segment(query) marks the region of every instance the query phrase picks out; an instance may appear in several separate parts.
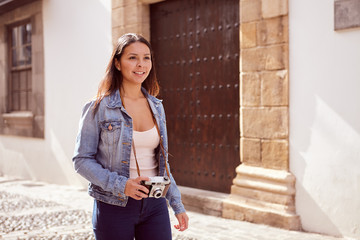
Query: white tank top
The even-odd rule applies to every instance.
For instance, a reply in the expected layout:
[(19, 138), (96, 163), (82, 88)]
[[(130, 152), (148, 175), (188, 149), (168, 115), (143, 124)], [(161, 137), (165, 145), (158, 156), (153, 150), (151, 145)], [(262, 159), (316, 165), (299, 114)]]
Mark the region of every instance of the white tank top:
[[(152, 177), (158, 175), (158, 163), (155, 158), (155, 150), (159, 144), (160, 140), (156, 127), (155, 126), (151, 129), (146, 131), (138, 132), (140, 131), (133, 131), (133, 137), (135, 148), (137, 160), (139, 165), (140, 171), (141, 176)], [(137, 169), (134, 154), (133, 148), (132, 147), (130, 158), (130, 178), (134, 178), (138, 177)]]

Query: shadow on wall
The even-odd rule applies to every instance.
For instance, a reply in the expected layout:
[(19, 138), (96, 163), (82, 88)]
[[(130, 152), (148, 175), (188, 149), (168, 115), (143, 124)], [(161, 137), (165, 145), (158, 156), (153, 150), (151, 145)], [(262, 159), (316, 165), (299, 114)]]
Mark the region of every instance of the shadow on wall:
[[(343, 236), (339, 229), (330, 218), (329, 219), (328, 213), (324, 212), (318, 204), (311, 196), (301, 185), (297, 185), (297, 194), (301, 194), (302, 201), (306, 202), (307, 213), (306, 214), (313, 216), (313, 220), (311, 223), (311, 228), (316, 230), (317, 233), (323, 233), (334, 236), (339, 237), (343, 237)], [(305, 226), (309, 224), (305, 223)], [(308, 226), (306, 227), (309, 228)]]
[[(296, 186), (296, 209), (301, 217), (303, 229), (308, 231), (328, 234), (341, 237), (344, 236), (359, 236), (360, 227), (356, 213), (360, 208), (358, 201), (360, 198), (359, 188), (360, 184), (358, 180), (360, 165), (358, 158), (360, 153), (357, 146), (360, 144), (359, 124), (355, 124), (353, 118), (347, 118), (350, 114), (342, 109), (336, 112), (333, 108), (339, 104), (333, 102), (335, 98), (326, 101), (317, 95), (308, 94), (306, 102), (308, 103), (312, 101), (312, 105), (297, 106), (296, 109), (300, 112), (292, 114), (292, 124), (297, 124), (291, 133), (290, 141), (291, 163), (291, 169), (297, 179)], [(307, 116), (303, 117), (302, 113), (306, 112)], [(300, 110), (303, 106), (307, 110)]]
[(85, 187), (87, 184), (84, 179), (83, 179), (76, 173), (75, 172), (72, 161), (72, 156), (67, 156), (64, 150), (63, 149), (61, 144), (56, 137), (53, 131), (51, 129), (50, 133), (51, 155), (53, 156), (52, 161), (55, 160), (54, 163), (58, 165), (62, 173), (67, 183), (68, 184), (77, 186), (81, 186)]
[(20, 138), (4, 136), (1, 136), (0, 139), (0, 174), (3, 176), (9, 176), (22, 178), (29, 179), (35, 179), (35, 174), (31, 168), (29, 164), (25, 159), (24, 154), (18, 151), (18, 147), (15, 147)]
[(72, 166), (72, 161), (63, 154), (60, 146), (56, 140), (52, 139), (49, 147), (47, 141), (31, 138), (25, 138), (9, 136), (1, 136), (0, 147), (0, 160), (1, 174), (17, 178), (41, 181), (45, 181), (50, 183), (66, 185), (73, 185), (83, 187), (85, 187), (86, 183), (82, 182), (80, 177), (75, 172)]
[[(327, 213), (323, 211), (323, 210), (319, 204), (304, 187), (303, 184), (304, 175), (306, 167), (306, 163), (304, 159), (298, 151), (290, 150), (294, 153), (292, 157), (296, 159), (296, 168), (301, 171), (297, 171), (296, 190), (296, 209), (302, 210), (300, 215), (302, 227), (305, 231), (332, 235), (338, 237), (343, 237), (340, 231), (330, 218)], [(313, 184), (316, 184), (315, 180)], [(322, 188), (319, 185), (318, 188)]]

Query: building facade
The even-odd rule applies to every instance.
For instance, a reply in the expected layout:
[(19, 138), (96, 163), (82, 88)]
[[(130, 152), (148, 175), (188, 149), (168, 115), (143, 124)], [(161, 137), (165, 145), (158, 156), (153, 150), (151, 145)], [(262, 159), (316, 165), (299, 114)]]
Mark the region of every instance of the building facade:
[[(112, 49), (111, 40), (111, 1), (0, 1), (1, 50), (0, 93), (1, 118), (0, 163), (1, 174), (62, 184), (74, 184), (85, 187), (85, 181), (75, 174), (71, 162), (82, 106), (95, 95), (98, 83), (102, 76)], [(26, 33), (31, 36), (31, 47), (26, 53), (32, 63), (22, 68), (31, 69), (31, 73), (28, 88), (20, 90), (28, 92), (30, 109), (15, 109), (9, 108), (9, 88), (11, 68), (9, 61), (10, 55), (9, 32), (12, 26), (23, 26), (24, 21), (32, 23), (30, 31)], [(94, 11), (98, 14), (100, 21), (93, 18)], [(23, 46), (19, 42), (20, 50)]]
[[(302, 230), (360, 239), (360, 219), (357, 213), (360, 209), (360, 172), (359, 168), (360, 116), (358, 95), (360, 70), (351, 64), (360, 60), (360, 32), (356, 24), (358, 13), (353, 10), (358, 1), (338, 1), (246, 0), (235, 1), (195, 0), (133, 0), (37, 1), (0, 2), (0, 68), (0, 111), (0, 158), (1, 174), (64, 184), (87, 185), (73, 170), (71, 160), (81, 108), (95, 94), (97, 85), (103, 74), (113, 45), (118, 37), (127, 32), (138, 32), (153, 42), (159, 76), (169, 128), (169, 140), (174, 135), (171, 145), (173, 173), (182, 187), (186, 207), (215, 215), (296, 230)], [(99, 18), (93, 18), (94, 11)]]

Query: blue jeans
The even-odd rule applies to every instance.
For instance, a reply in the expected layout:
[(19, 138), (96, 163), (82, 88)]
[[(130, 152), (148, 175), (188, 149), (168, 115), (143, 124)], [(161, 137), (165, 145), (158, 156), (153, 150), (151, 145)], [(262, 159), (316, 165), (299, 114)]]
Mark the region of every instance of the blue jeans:
[(126, 207), (112, 205), (96, 200), (94, 201), (93, 216), (92, 223), (93, 221), (93, 228), (96, 240), (134, 240), (132, 239), (141, 240), (149, 239), (160, 240), (168, 240), (172, 239), (169, 215), (166, 199), (162, 198), (157, 199), (153, 198), (148, 198), (140, 200), (135, 200), (129, 197)]

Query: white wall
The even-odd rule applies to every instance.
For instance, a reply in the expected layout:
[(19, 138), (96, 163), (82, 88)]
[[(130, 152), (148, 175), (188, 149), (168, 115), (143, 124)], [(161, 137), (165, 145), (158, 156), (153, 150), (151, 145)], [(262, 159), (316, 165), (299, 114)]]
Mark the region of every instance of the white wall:
[(0, 136), (0, 171), (8, 175), (22, 177), (56, 183), (65, 184), (84, 185), (85, 181), (74, 172), (71, 159), (73, 154), (75, 140), (82, 106), (96, 94), (97, 86), (103, 75), (112, 50), (111, 35), (111, 0), (43, 0), (44, 39), (45, 97), (45, 139), (36, 139), (4, 136)]
[(297, 212), (300, 216), (304, 230), (360, 239), (360, 66), (360, 28), (343, 31), (334, 31), (334, 1), (324, 0), (289, 0), (290, 61), (290, 170), (297, 177), (296, 208)]

